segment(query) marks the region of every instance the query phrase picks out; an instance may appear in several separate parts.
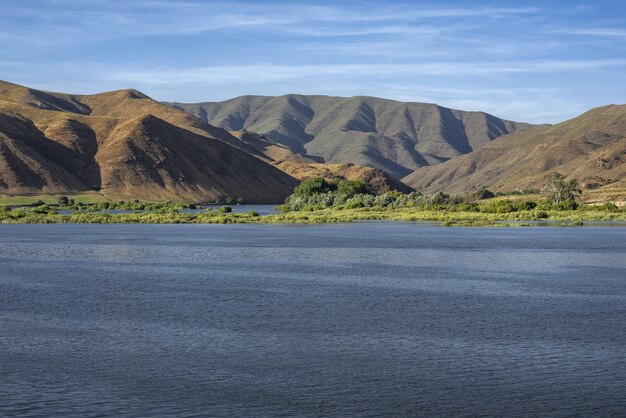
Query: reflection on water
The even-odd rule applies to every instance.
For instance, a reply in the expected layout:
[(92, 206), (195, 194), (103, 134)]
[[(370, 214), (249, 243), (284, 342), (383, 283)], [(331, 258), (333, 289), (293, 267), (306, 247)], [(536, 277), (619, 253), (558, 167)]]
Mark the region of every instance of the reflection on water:
[(619, 228), (452, 229), (406, 224), (303, 225), (0, 225), (0, 415), (39, 416), (335, 416), (436, 415), (623, 416), (626, 411), (626, 321), (626, 230)]

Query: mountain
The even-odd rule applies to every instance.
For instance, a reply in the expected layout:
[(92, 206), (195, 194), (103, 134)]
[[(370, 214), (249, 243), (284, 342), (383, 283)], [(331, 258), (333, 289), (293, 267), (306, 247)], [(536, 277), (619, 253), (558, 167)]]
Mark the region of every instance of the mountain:
[(390, 191), (399, 191), (405, 193), (413, 191), (411, 187), (393, 178), (380, 169), (360, 166), (349, 163), (340, 164), (322, 163), (315, 159), (295, 152), (283, 145), (274, 142), (262, 135), (244, 130), (231, 132), (232, 135), (239, 139), (255, 151), (255, 155), (265, 160), (296, 179), (303, 180), (314, 177), (321, 177), (328, 180), (336, 179), (359, 180), (365, 183), (371, 193), (380, 194)]
[(256, 96), (244, 96), (221, 102), (210, 102), (194, 104), (168, 103), (172, 107), (186, 111), (197, 116), (206, 122), (229, 131), (246, 130), (262, 134), (270, 140), (291, 150), (327, 163), (349, 163), (381, 169), (397, 178), (404, 177), (420, 167), (436, 165), (458, 156), (480, 149), (494, 139), (503, 135), (532, 129), (533, 125), (508, 121), (482, 112), (466, 112), (424, 103), (407, 103), (371, 97), (355, 97), (349, 98), (322, 96), (287, 95), (278, 97)]
[(279, 202), (291, 193), (297, 181), (272, 165), (250, 154), (254, 152), (242, 141), (188, 113), (164, 105), (135, 90), (123, 90), (91, 95), (73, 95), (40, 91), (0, 81), (0, 192), (16, 194), (44, 193), (55, 194), (96, 190), (108, 197), (128, 197), (155, 200), (163, 199), (205, 201), (228, 196), (240, 197), (249, 202)]
[(578, 179), (585, 188), (596, 188), (623, 182), (626, 177), (626, 105), (611, 105), (591, 110), (580, 116), (554, 126), (541, 127), (528, 132), (504, 136), (495, 140), (478, 151), (459, 157), (437, 166), (420, 168), (402, 180), (422, 192), (444, 191), (456, 193), (470, 191), (482, 186), (488, 187), (494, 191), (511, 191), (516, 189), (541, 187), (549, 173), (556, 172)]

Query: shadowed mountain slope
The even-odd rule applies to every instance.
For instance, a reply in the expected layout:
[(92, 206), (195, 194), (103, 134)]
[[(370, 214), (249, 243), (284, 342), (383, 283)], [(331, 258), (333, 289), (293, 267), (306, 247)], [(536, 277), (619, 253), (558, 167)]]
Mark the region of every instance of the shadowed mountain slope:
[(255, 151), (224, 130), (214, 127), (194, 116), (161, 104), (135, 90), (124, 90), (85, 96), (43, 92), (0, 81), (0, 192), (17, 194), (30, 193), (63, 193), (96, 190), (106, 196), (126, 196), (136, 198), (205, 201), (228, 196), (240, 197), (249, 202), (278, 202), (291, 193), (297, 181), (273, 166), (251, 155)]
[(371, 193), (380, 194), (390, 191), (398, 191), (406, 193), (413, 191), (413, 189), (379, 169), (375, 168), (359, 166), (348, 163), (343, 164), (321, 163), (316, 159), (293, 152), (290, 148), (272, 141), (261, 135), (243, 130), (231, 132), (232, 135), (238, 138), (257, 151), (259, 157), (269, 162), (291, 176), (299, 180), (303, 180), (314, 177), (321, 177), (329, 180), (334, 179), (360, 180), (366, 184)]
[(579, 179), (582, 185), (589, 188), (595, 188), (621, 181), (626, 177), (626, 105), (612, 105), (594, 109), (578, 117), (554, 126), (541, 127), (529, 132), (504, 136), (495, 140), (478, 151), (456, 158), (438, 166), (421, 168), (402, 180), (422, 192), (446, 191), (451, 192), (465, 192), (484, 186), (496, 191), (510, 191), (523, 188), (537, 188), (543, 185), (547, 176), (553, 172), (559, 172), (571, 178)]
[(371, 97), (357, 97), (347, 98), (323, 96), (286, 95), (277, 97), (257, 96), (244, 96), (221, 102), (210, 102), (195, 104), (171, 103), (173, 107), (188, 111), (209, 123), (229, 131), (235, 131), (243, 129), (265, 135), (269, 140), (288, 147), (295, 152), (318, 158), (327, 163), (350, 163), (381, 169), (398, 178), (406, 176), (416, 169), (424, 166), (435, 165), (452, 158), (481, 148), (499, 136), (531, 129), (533, 125), (508, 121), (480, 112), (464, 112), (426, 103), (406, 103)]

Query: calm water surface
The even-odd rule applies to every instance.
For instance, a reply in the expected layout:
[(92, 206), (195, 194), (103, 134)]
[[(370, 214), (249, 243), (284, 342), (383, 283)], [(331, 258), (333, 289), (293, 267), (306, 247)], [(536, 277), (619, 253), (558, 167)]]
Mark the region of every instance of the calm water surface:
[(316, 226), (217, 225), (0, 225), (0, 416), (403, 416), (407, 415), (572, 416), (626, 416), (626, 228), (445, 228), (393, 223)]

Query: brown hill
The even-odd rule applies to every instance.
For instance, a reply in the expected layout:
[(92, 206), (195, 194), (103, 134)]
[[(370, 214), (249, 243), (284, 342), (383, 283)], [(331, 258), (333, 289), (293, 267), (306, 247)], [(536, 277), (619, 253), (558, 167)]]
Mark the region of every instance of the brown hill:
[(173, 107), (185, 110), (216, 126), (232, 131), (243, 129), (265, 135), (269, 140), (287, 147), (291, 150), (328, 163), (349, 163), (381, 169), (398, 178), (404, 177), (420, 167), (439, 164), (452, 158), (481, 148), (499, 136), (531, 129), (532, 125), (507, 121), (482, 112), (466, 112), (423, 103), (406, 103), (370, 97), (356, 97), (348, 98), (320, 96), (287, 95), (278, 97), (256, 96), (244, 96), (222, 102), (212, 102), (193, 104), (171, 103)]
[(559, 172), (571, 178), (579, 179), (582, 185), (589, 188), (600, 187), (622, 181), (626, 178), (626, 105), (612, 105), (594, 109), (576, 118), (551, 127), (544, 127), (525, 133), (504, 136), (494, 141), (480, 150), (457, 158), (435, 167), (423, 167), (402, 180), (420, 191), (429, 192), (442, 191), (453, 192), (465, 192), (484, 186), (496, 191), (510, 191), (523, 188), (537, 188), (543, 185), (546, 177), (553, 172)]
[(381, 194), (390, 191), (400, 191), (406, 193), (413, 191), (413, 189), (379, 169), (354, 165), (349, 163), (343, 164), (335, 164), (321, 163), (316, 159), (296, 153), (286, 146), (273, 142), (264, 136), (243, 130), (230, 133), (258, 152), (259, 157), (269, 162), (291, 176), (299, 180), (303, 180), (314, 177), (321, 177), (327, 179), (336, 179), (359, 180), (364, 182), (372, 193)]
[(147, 199), (166, 199), (204, 201), (228, 196), (241, 197), (248, 202), (278, 202), (291, 193), (297, 181), (271, 165), (248, 154), (255, 151), (224, 130), (212, 126), (188, 113), (170, 108), (132, 89), (85, 96), (43, 92), (0, 81), (0, 192), (16, 194), (33, 193), (49, 193), (53, 194), (97, 190), (105, 196), (124, 196)]

